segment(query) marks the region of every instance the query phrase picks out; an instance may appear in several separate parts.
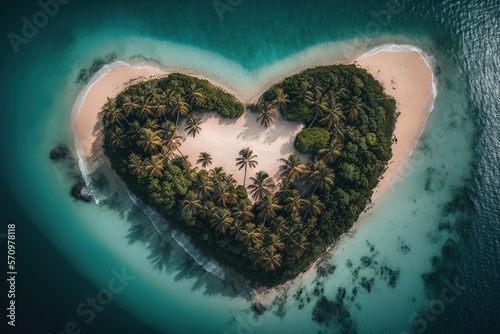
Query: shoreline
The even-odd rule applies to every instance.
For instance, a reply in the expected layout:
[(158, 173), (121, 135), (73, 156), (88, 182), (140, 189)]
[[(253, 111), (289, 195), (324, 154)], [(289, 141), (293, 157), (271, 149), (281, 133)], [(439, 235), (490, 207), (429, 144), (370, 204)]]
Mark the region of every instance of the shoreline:
[[(370, 208), (390, 189), (415, 148), (434, 104), (436, 95), (435, 78), (429, 61), (421, 50), (410, 46), (392, 46), (382, 45), (371, 50), (353, 61), (357, 66), (367, 69), (384, 87), (385, 92), (395, 98), (397, 103), (397, 112), (401, 112), (396, 123), (395, 134), (399, 141), (392, 145), (393, 155), (381, 180), (375, 189), (371, 199), (371, 203), (361, 214), (357, 221), (361, 221), (370, 214)], [(80, 167), (86, 181), (88, 181), (88, 173), (93, 169), (91, 164), (100, 162), (102, 155), (102, 139), (99, 135), (99, 113), (108, 96), (115, 97), (128, 86), (127, 82), (136, 78), (135, 83), (154, 77), (159, 77), (178, 72), (204, 79), (232, 94), (244, 104), (252, 103), (271, 86), (287, 77), (305, 70), (294, 68), (282, 73), (274, 79), (259, 84), (259, 92), (246, 98), (226, 85), (220, 83), (217, 78), (190, 71), (179, 71), (169, 70), (151, 65), (134, 66), (121, 62), (115, 62), (100, 70), (81, 92), (73, 108), (72, 122)], [(296, 278), (259, 294), (258, 299), (268, 299), (276, 296), (275, 291), (293, 286), (306, 275), (310, 275), (319, 263), (346, 237), (355, 232), (355, 225), (336, 242), (326, 249), (324, 253)], [(207, 133), (209, 138), (222, 140), (225, 145), (229, 142), (226, 137), (220, 138), (221, 129), (226, 136), (228, 123), (235, 130), (239, 131), (236, 122), (256, 116), (246, 111), (243, 116), (233, 122), (220, 122), (219, 118), (209, 115), (205, 120), (216, 119), (210, 123), (210, 133), (206, 123), (202, 127), (201, 136)], [(279, 125), (286, 125), (281, 131), (281, 141), (271, 140), (279, 147), (289, 141), (293, 148), (293, 142), (290, 137), (294, 130), (287, 132), (287, 122), (278, 121)], [(198, 154), (193, 152), (195, 147), (200, 152), (198, 135), (196, 140), (186, 140), (180, 148), (188, 149), (191, 142), (191, 152), (186, 152), (192, 162), (196, 160)], [(261, 142), (262, 149), (258, 160), (266, 151), (273, 160), (266, 160), (268, 169), (271, 164), (278, 165), (276, 154)], [(207, 141), (205, 137), (202, 142), (208, 147), (221, 148), (221, 142)], [(228, 165), (222, 166), (241, 183), (241, 173), (231, 170)], [(269, 134), (268, 130), (274, 129), (275, 124), (265, 131), (252, 119), (252, 125), (257, 125), (261, 132)], [(240, 142), (237, 150), (249, 146)], [(306, 68), (332, 64), (319, 63)], [(228, 153), (222, 152), (228, 162)], [(284, 150), (288, 153), (281, 155), (285, 157), (291, 152)], [(259, 165), (253, 172), (261, 170)], [(250, 136), (250, 143), (256, 139)], [(218, 166), (214, 158), (214, 167)], [(230, 163), (234, 168), (233, 158)]]

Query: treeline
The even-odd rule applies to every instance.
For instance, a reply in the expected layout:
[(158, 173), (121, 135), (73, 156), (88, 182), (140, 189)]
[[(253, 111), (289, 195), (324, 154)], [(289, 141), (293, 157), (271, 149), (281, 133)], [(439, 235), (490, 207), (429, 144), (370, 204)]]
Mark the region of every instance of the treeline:
[[(239, 117), (245, 109), (233, 97), (205, 81), (179, 74), (173, 74), (163, 79), (153, 80), (130, 87), (104, 106), (105, 150), (114, 168), (133, 192), (152, 205), (176, 226), (189, 233), (194, 243), (204, 251), (242, 272), (249, 278), (269, 285), (292, 278), (302, 271), (344, 232), (350, 228), (366, 205), (391, 155), (391, 139), (395, 122), (395, 101), (384, 94), (381, 85), (365, 71), (354, 66), (338, 65), (311, 69), (287, 79), (266, 92), (257, 105), (248, 107), (259, 113), (258, 120), (265, 127), (273, 123), (278, 113), (293, 121), (304, 122), (307, 128), (295, 139), (298, 150), (311, 153), (311, 162), (305, 165), (296, 154), (281, 160), (279, 180), (273, 180), (266, 171), (259, 171), (249, 178), (249, 184), (240, 185), (220, 167), (209, 168), (212, 163), (209, 152), (201, 152), (198, 162), (203, 168), (193, 167), (182, 153), (182, 139), (177, 126), (181, 118), (188, 118), (186, 132), (194, 136), (202, 130), (202, 122), (193, 112), (218, 111), (222, 117)], [(245, 170), (245, 184), (247, 171), (258, 167), (258, 158), (250, 148), (242, 148), (239, 157), (232, 162)]]

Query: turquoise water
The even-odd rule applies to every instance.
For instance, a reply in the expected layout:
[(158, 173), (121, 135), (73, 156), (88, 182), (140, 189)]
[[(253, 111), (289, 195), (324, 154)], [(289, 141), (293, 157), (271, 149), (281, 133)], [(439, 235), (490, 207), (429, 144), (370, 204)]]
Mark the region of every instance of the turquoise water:
[[(60, 332), (68, 321), (75, 321), (85, 333), (311, 333), (324, 332), (395, 333), (420, 331), (426, 323), (425, 332), (490, 332), (499, 327), (499, 215), (499, 128), (500, 18), (498, 1), (397, 1), (403, 7), (388, 20), (375, 13), (388, 9), (385, 1), (351, 1), (347, 4), (333, 4), (329, 1), (302, 2), (296, 1), (245, 1), (219, 16), (211, 1), (100, 2), (74, 0), (63, 6), (16, 55), (6, 37), (3, 42), (2, 85), (4, 120), (1, 133), (3, 158), (1, 169), (6, 198), (2, 207), (7, 222), (18, 224), (19, 260), (25, 273), (20, 280), (19, 326), (31, 326), (32, 332)], [(179, 69), (192, 69), (216, 76), (219, 80), (238, 89), (257, 90), (258, 83), (318, 59), (347, 61), (381, 44), (408, 44), (417, 46), (433, 58), (438, 96), (424, 133), (409, 162), (404, 179), (372, 208), (368, 217), (358, 223), (321, 265), (327, 273), (306, 275), (298, 286), (280, 295), (279, 301), (259, 319), (250, 310), (252, 290), (243, 283), (228, 279), (224, 281), (205, 271), (168, 235), (160, 239), (149, 218), (119, 189), (109, 175), (94, 174), (98, 203), (87, 204), (73, 201), (68, 194), (74, 181), (72, 167), (49, 161), (48, 154), (58, 142), (75, 148), (71, 124), (73, 106), (84, 85), (76, 82), (80, 69), (89, 68), (95, 59), (115, 54), (117, 60), (128, 62), (148, 61)], [(124, 270), (135, 278), (90, 322), (76, 312), (77, 305), (107, 286), (115, 272)], [(423, 308), (436, 307), (435, 297), (455, 279), (467, 288), (432, 319), (413, 315)], [(4, 18), (2, 32), (20, 33), (23, 15), (30, 18), (40, 9), (36, 3), (10, 10)], [(313, 310), (322, 296), (333, 302), (345, 289), (345, 296), (323, 325), (313, 320)]]

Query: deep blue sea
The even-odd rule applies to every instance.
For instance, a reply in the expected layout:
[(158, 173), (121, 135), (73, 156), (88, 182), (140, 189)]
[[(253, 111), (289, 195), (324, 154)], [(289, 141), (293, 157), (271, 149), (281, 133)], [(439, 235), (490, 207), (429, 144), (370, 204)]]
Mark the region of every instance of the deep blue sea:
[[(2, 29), (1, 76), (0, 182), (1, 202), (0, 259), (7, 260), (7, 224), (16, 225), (16, 327), (7, 326), (7, 297), (2, 297), (2, 327), (13, 333), (500, 333), (500, 1), (391, 0), (309, 1), (217, 0), (156, 1), (32, 0), (3, 4), (0, 25)], [(78, 160), (55, 163), (48, 158), (52, 148), (61, 142), (76, 152), (71, 110), (88, 81), (78, 80), (79, 74), (113, 61), (142, 62), (195, 70), (214, 75), (224, 82), (239, 82), (240, 76), (257, 81), (275, 70), (293, 69), (298, 60), (330, 57), (347, 62), (379, 45), (411, 44), (429, 55), (434, 70), (437, 93), (433, 111), (409, 163), (411, 172), (372, 208), (369, 216), (358, 223), (320, 265), (320, 269), (286, 292), (281, 292), (272, 307), (260, 318), (251, 311), (252, 290), (243, 284), (212, 274), (185, 252), (179, 235), (160, 238), (152, 224), (156, 218), (133, 202), (104, 170), (91, 175), (99, 202), (86, 203), (76, 201), (68, 195), (79, 171)], [(324, 311), (323, 322), (312, 317), (326, 297), (335, 307)], [(7, 262), (3, 263), (0, 295), (7, 295)], [(445, 134), (438, 143), (433, 136), (437, 131)]]

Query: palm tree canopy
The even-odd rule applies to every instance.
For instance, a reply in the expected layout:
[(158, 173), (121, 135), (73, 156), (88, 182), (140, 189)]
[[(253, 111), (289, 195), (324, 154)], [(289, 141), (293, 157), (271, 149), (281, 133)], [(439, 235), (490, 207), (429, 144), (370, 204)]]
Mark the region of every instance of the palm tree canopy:
[(286, 112), (287, 107), (287, 103), (291, 102), (288, 98), (288, 94), (284, 93), (284, 91), (281, 87), (275, 90), (276, 96), (271, 103), (273, 108), (277, 109), (278, 111), (282, 113), (282, 114)]
[(186, 130), (188, 135), (192, 136), (194, 138), (198, 134), (201, 132), (201, 125), (203, 121), (200, 117), (196, 116), (190, 116), (188, 119), (185, 130)]
[(277, 117), (277, 113), (274, 104), (270, 103), (266, 102), (259, 103), (258, 106), (259, 114), (257, 118), (257, 122), (260, 121), (262, 126), (263, 124), (266, 128), (273, 124), (275, 120)]
[(157, 155), (151, 157), (151, 159), (146, 159), (145, 165), (145, 169), (149, 174), (149, 176), (154, 177), (160, 177), (163, 175), (163, 171), (164, 167), (163, 160)]
[(140, 138), (137, 142), (137, 144), (143, 148), (144, 152), (150, 153), (154, 153), (157, 152), (162, 145), (162, 140), (155, 131), (151, 130), (152, 129), (143, 128), (140, 132)]
[(260, 203), (257, 208), (259, 212), (258, 214), (258, 218), (262, 219), (265, 221), (272, 219), (276, 217), (276, 211), (281, 210), (282, 208), (277, 199), (271, 194), (272, 195), (268, 195), (258, 203)]
[(210, 154), (206, 152), (201, 152), (197, 161), (197, 164), (201, 164), (203, 168), (207, 168), (206, 167), (211, 165), (212, 163), (212, 158)]
[(273, 180), (266, 171), (262, 171), (257, 172), (255, 177), (250, 177), (250, 179), (253, 183), (248, 186), (250, 195), (255, 202), (259, 202), (267, 196), (271, 195), (273, 190), (275, 190), (276, 186)]
[(293, 181), (299, 177), (305, 172), (306, 166), (302, 162), (299, 156), (295, 154), (291, 154), (287, 159), (282, 158), (278, 160), (284, 164), (280, 166), (280, 178), (285, 179), (283, 180)]
[(245, 169), (244, 178), (244, 187), (246, 184), (246, 179), (247, 171), (248, 167), (253, 168), (255, 168), (258, 164), (259, 163), (255, 160), (257, 157), (250, 148), (246, 148), (241, 150), (240, 150), (238, 159), (237, 157), (236, 160), (236, 166), (238, 166), (240, 170), (244, 168)]
[(326, 166), (324, 162), (320, 161), (316, 161), (311, 165), (309, 169), (306, 173), (308, 180), (314, 188), (313, 193), (318, 189), (323, 190), (328, 186), (333, 188), (335, 175), (333, 173), (331, 169)]
[(204, 100), (204, 93), (203, 88), (199, 86), (195, 83), (194, 83), (188, 87), (186, 91), (186, 97), (185, 95), (186, 100), (190, 105), (192, 109), (194, 105), (200, 101)]
[(240, 170), (247, 167), (254, 168), (258, 165), (258, 162), (255, 160), (257, 157), (250, 148), (246, 148), (241, 150), (240, 150), (239, 154), (240, 156), (235, 160), (237, 161), (236, 165), (239, 166), (239, 170)]
[(329, 164), (335, 161), (335, 159), (341, 155), (342, 150), (344, 146), (336, 140), (333, 140), (328, 147), (323, 149), (319, 150), (318, 155), (319, 159), (326, 163), (327, 164)]

